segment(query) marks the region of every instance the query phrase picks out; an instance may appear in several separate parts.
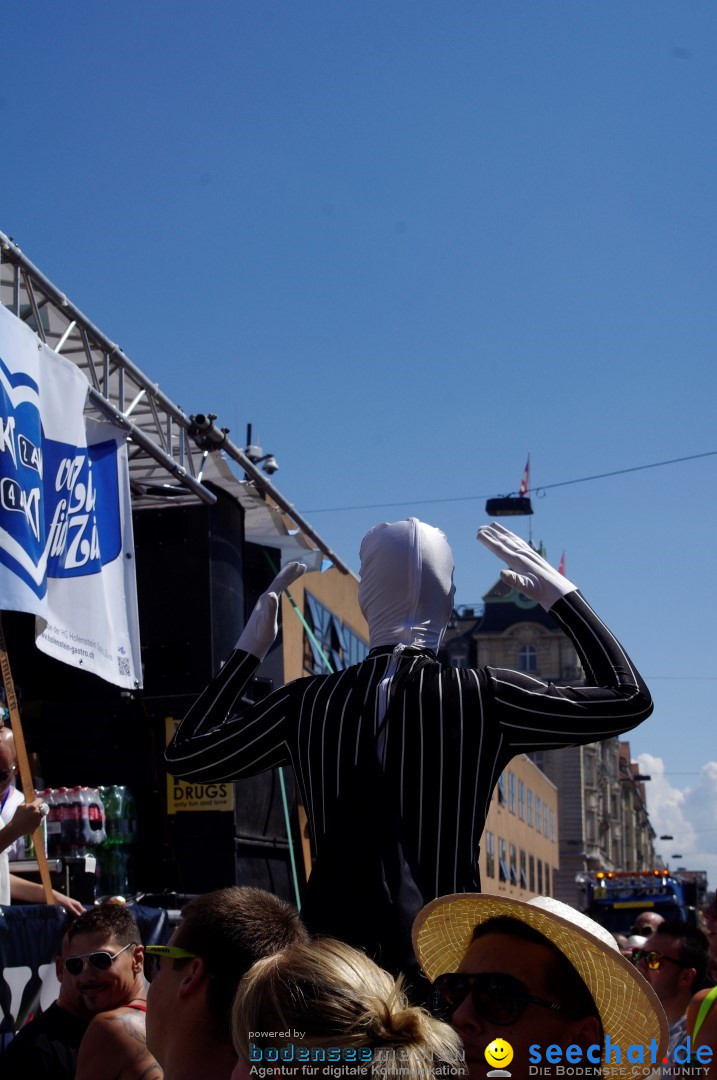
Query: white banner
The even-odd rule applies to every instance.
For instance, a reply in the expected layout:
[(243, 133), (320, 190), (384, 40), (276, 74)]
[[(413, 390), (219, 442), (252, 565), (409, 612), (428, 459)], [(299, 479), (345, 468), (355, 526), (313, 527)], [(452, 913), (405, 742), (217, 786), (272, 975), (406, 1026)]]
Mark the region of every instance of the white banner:
[(136, 589), (126, 444), (123, 436), (108, 424), (85, 420), (83, 413), (88, 387), (87, 379), (75, 364), (43, 345), (29, 327), (0, 306), (0, 608), (35, 613), (37, 646), (48, 654), (127, 689), (142, 686)]

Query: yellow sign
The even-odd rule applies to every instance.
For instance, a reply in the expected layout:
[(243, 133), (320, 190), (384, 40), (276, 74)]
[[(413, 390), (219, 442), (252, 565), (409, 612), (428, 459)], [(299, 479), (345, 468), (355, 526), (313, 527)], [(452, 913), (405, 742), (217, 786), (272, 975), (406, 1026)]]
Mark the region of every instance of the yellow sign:
[(633, 901), (615, 902), (612, 906), (616, 909), (633, 909), (638, 908), (642, 910), (654, 907), (654, 902), (650, 901), (640, 900), (638, 901)]
[[(233, 811), (235, 803), (234, 796), (234, 785), (230, 782), (222, 782), (201, 784), (177, 779), (167, 773), (167, 805), (169, 814), (188, 811)], [(165, 729), (166, 745), (170, 742), (179, 724), (179, 720), (172, 717), (165, 717)]]

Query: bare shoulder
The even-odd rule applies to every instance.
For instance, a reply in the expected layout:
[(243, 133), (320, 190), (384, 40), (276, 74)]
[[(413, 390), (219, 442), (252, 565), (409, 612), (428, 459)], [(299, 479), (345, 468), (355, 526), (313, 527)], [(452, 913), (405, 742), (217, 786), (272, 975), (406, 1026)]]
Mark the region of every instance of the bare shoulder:
[(139, 1010), (124, 1007), (98, 1014), (92, 1020), (82, 1041), (78, 1057), (76, 1080), (161, 1080), (163, 1074), (159, 1065), (146, 1048), (145, 1013)]
[[(713, 1002), (712, 1006), (709, 1010), (699, 1031), (697, 1039), (698, 1043), (708, 1043), (713, 1044), (717, 1043), (717, 1004)], [(686, 1029), (689, 1036), (693, 1033), (699, 1010), (702, 1003), (711, 991), (711, 987), (695, 993), (688, 1006), (686, 1014)]]

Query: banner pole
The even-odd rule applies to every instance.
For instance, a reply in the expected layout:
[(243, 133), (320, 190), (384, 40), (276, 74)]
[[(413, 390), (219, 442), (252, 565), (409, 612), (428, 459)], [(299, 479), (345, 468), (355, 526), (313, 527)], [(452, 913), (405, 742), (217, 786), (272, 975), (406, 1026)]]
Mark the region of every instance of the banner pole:
[[(32, 802), (36, 796), (29, 763), (9, 659), (7, 651), (2, 619), (0, 614), (0, 668), (5, 689), (7, 706), (12, 724), (12, 730), (22, 788), (26, 803)], [(55, 904), (44, 844), (43, 831), (41, 825), (33, 834), (36, 858), (46, 903)]]

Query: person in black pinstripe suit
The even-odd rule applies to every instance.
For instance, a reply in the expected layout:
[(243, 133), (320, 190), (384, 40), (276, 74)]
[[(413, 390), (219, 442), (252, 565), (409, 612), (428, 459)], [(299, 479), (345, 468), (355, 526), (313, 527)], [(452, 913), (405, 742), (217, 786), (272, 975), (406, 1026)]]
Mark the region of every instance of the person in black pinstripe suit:
[(343, 786), (356, 767), (361, 740), (374, 740), (391, 699), (395, 677), (407, 671), (375, 748), (419, 868), (424, 902), (447, 893), (479, 890), (477, 863), (478, 846), (494, 785), (510, 759), (519, 753), (605, 739), (635, 727), (653, 711), (650, 693), (622, 647), (573, 585), (518, 536), (497, 524), (480, 528), (478, 538), (508, 565), (500, 574), (507, 583), (549, 610), (575, 646), (583, 664), (587, 686), (555, 686), (521, 672), (498, 668), (466, 669), (440, 665), (435, 655), (453, 607), (453, 556), (442, 532), (414, 519), (373, 528), (362, 541), (359, 601), (369, 626), (371, 650), (362, 663), (332, 674), (303, 678), (278, 689), (259, 703), (247, 706), (236, 703), (277, 634), (278, 594), (303, 572), (301, 564), (289, 563), (260, 598), (230, 659), (183, 719), (165, 755), (172, 775), (199, 783), (237, 780), (277, 766), (292, 764), (319, 856)]

